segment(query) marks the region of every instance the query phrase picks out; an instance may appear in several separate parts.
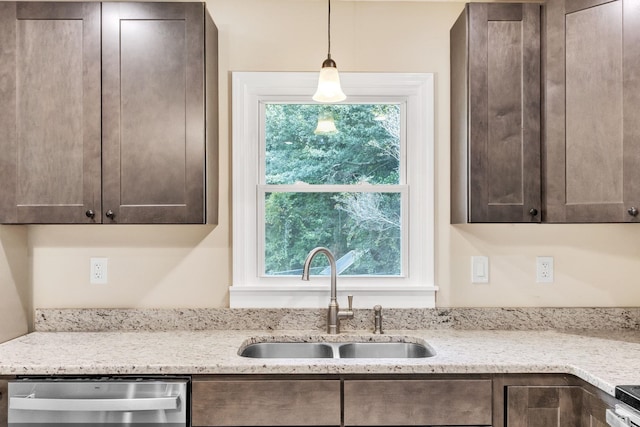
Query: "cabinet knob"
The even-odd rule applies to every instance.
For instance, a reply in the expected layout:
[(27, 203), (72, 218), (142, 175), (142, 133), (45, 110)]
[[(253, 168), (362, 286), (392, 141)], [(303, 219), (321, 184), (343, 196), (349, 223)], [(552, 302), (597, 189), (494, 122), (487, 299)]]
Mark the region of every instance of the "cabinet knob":
[(637, 208), (636, 207), (632, 207), (627, 210), (627, 211), (629, 215), (634, 216), (634, 217), (638, 215), (639, 212)]
[(105, 215), (106, 215), (107, 218), (112, 219), (115, 217), (115, 213), (111, 210), (108, 210)]
[(90, 209), (86, 211), (85, 214), (87, 217), (93, 219), (95, 216), (95, 212), (92, 210)]
[(530, 215), (533, 216), (537, 216), (538, 214), (538, 210), (534, 208), (531, 208), (529, 212)]

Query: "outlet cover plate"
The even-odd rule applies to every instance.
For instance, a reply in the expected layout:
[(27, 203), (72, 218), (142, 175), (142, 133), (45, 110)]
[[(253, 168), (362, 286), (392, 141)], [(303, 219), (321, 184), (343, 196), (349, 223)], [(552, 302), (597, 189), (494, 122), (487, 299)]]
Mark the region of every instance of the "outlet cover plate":
[(554, 283), (554, 258), (551, 256), (537, 256), (536, 259), (536, 283)]
[(107, 272), (108, 258), (100, 257), (92, 257), (90, 260), (90, 284), (107, 284), (108, 282)]

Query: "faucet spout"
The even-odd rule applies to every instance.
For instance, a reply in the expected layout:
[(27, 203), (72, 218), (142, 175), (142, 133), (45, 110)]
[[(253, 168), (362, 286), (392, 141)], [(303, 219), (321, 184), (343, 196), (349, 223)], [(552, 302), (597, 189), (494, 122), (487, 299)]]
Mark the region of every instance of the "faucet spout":
[(352, 307), (352, 296), (349, 296), (349, 309), (346, 311), (340, 311), (337, 301), (337, 269), (335, 257), (330, 250), (324, 247), (316, 247), (310, 251), (305, 260), (302, 275), (302, 280), (309, 281), (310, 266), (315, 256), (321, 253), (325, 255), (329, 261), (331, 273), (331, 281), (330, 300), (327, 317), (327, 332), (330, 334), (336, 334), (340, 332), (340, 319), (345, 318), (352, 318), (354, 314)]
[(334, 300), (337, 298), (337, 269), (336, 264), (335, 257), (330, 250), (324, 247), (317, 247), (312, 249), (307, 256), (303, 267), (302, 280), (309, 281), (310, 267), (312, 262), (316, 255), (320, 253), (324, 254), (328, 260), (330, 265), (331, 277), (331, 299)]

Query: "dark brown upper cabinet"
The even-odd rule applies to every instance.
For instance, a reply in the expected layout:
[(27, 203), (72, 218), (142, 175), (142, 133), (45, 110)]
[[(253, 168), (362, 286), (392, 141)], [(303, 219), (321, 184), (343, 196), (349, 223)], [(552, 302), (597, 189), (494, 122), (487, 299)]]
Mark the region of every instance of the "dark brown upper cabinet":
[(30, 3), (0, 2), (0, 107), (0, 223), (91, 223), (85, 212), (101, 212), (101, 190), (100, 125), (101, 117), (100, 64), (100, 3)]
[(451, 223), (482, 222), (541, 222), (541, 50), (541, 10), (539, 4), (495, 4), (473, 3), (467, 6), (450, 31), (451, 65)]
[[(201, 223), (205, 222), (205, 107), (205, 48), (211, 47), (204, 39), (205, 33), (211, 33), (212, 21), (206, 30), (204, 3), (102, 3), (102, 70), (103, 212), (105, 222), (134, 223)], [(215, 84), (218, 77), (214, 74), (210, 83)]]
[(217, 222), (217, 30), (203, 3), (9, 3), (0, 3), (0, 44), (10, 48), (0, 50), (0, 151), (0, 178), (4, 184), (0, 188), (0, 223), (61, 223), (192, 224)]
[(545, 174), (546, 222), (638, 222), (640, 206), (640, 10), (634, 0), (603, 1), (599, 0), (549, 0), (546, 4), (546, 170)]

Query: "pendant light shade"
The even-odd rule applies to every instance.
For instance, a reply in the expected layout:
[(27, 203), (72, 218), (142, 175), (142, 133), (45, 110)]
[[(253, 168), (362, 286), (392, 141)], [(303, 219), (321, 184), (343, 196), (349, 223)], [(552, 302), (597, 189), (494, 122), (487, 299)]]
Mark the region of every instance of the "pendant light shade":
[(313, 100), (317, 102), (330, 103), (342, 101), (346, 99), (346, 96), (341, 88), (339, 76), (336, 64), (332, 59), (328, 58), (323, 63), (319, 76), (318, 87), (316, 92), (313, 97)]
[(331, 0), (328, 0), (328, 50), (327, 59), (322, 63), (322, 67), (319, 76), (318, 87), (312, 99), (317, 102), (326, 103), (330, 103), (339, 102), (345, 100), (346, 96), (341, 88), (337, 67), (335, 62), (331, 57), (330, 49), (331, 47), (330, 25), (331, 21)]
[(333, 115), (330, 111), (322, 111), (319, 115), (316, 130), (315, 128), (314, 134), (319, 135), (329, 135), (336, 134), (338, 131), (336, 127)]

